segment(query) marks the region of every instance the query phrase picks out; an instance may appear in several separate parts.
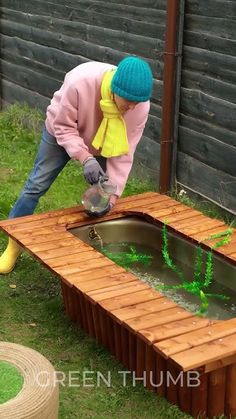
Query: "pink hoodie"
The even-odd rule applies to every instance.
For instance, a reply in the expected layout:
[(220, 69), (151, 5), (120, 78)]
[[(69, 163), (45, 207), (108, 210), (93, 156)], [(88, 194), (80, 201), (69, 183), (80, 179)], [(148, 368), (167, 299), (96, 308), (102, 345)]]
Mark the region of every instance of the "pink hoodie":
[[(99, 102), (101, 98), (100, 88), (104, 73), (108, 70), (116, 67), (109, 64), (97, 62), (89, 62), (78, 66), (66, 74), (64, 81), (61, 87), (54, 95), (47, 109), (46, 120), (46, 127), (50, 134), (55, 137), (59, 145), (63, 146), (68, 154), (73, 159), (78, 160), (82, 163), (87, 157), (100, 155), (99, 150), (94, 149), (91, 144), (103, 117)], [(116, 195), (120, 196), (123, 191), (130, 171), (132, 166), (134, 153), (137, 145), (141, 138), (148, 116), (150, 105), (150, 101), (137, 104), (135, 108), (123, 115), (126, 125), (129, 144), (129, 153), (123, 156), (107, 158), (107, 173), (112, 184), (117, 185)]]

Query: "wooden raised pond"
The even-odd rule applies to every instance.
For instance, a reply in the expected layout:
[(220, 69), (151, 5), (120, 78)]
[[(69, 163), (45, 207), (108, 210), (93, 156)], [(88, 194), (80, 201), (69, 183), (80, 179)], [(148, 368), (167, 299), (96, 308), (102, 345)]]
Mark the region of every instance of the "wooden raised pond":
[[(205, 241), (211, 235), (225, 231), (226, 225), (221, 221), (211, 219), (192, 209), (166, 196), (151, 192), (120, 199), (111, 213), (102, 218), (93, 220), (85, 215), (81, 206), (30, 216), (0, 222), (0, 228), (19, 243), (60, 278), (66, 314), (97, 341), (104, 346), (137, 377), (146, 377), (146, 386), (194, 417), (217, 417), (223, 414), (228, 418), (236, 416), (236, 318), (225, 320), (213, 320), (195, 315), (171, 301), (135, 276), (116, 264), (96, 250), (73, 235), (69, 230), (73, 228), (137, 214), (152, 223), (161, 225), (168, 217), (168, 229), (193, 243), (201, 242), (204, 248), (208, 249), (209, 241)], [(226, 262), (236, 266), (236, 231), (234, 228), (230, 243), (212, 251), (224, 258)], [(229, 280), (236, 281), (236, 276)]]

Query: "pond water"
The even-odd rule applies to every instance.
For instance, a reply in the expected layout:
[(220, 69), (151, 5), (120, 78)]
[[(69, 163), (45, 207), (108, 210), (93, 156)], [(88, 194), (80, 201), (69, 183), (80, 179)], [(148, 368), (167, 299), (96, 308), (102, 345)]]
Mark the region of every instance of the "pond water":
[[(181, 281), (176, 273), (171, 269), (167, 267), (163, 260), (162, 254), (155, 249), (149, 246), (130, 242), (119, 243), (115, 242), (101, 245), (97, 245), (97, 249), (123, 267), (137, 276), (142, 280), (181, 306), (190, 311), (196, 313), (200, 307), (200, 300), (199, 296), (192, 294), (184, 289), (174, 290), (172, 288), (163, 290), (162, 285), (173, 287), (171, 286), (181, 285)], [(213, 281), (208, 288), (204, 289), (205, 293), (215, 294), (228, 298), (223, 300), (216, 297), (208, 297), (209, 304), (206, 313), (207, 317), (214, 319), (226, 319), (236, 317), (236, 304), (235, 293), (230, 289), (215, 281)], [(186, 279), (190, 282), (193, 277), (193, 269), (188, 265), (180, 261), (172, 259), (176, 266), (183, 272)], [(138, 258), (142, 261), (131, 261), (133, 253), (133, 259)]]
[[(190, 241), (170, 231), (167, 232), (168, 249), (169, 255), (175, 265), (182, 274), (180, 279), (175, 271), (167, 266), (162, 255), (163, 239), (163, 227), (151, 223), (140, 217), (131, 216), (70, 229), (71, 234), (100, 251), (116, 263), (128, 270), (157, 290), (188, 310), (194, 313), (199, 313), (213, 319), (226, 319), (236, 317), (236, 267), (215, 254), (212, 255), (213, 277), (209, 282), (210, 286), (201, 288), (197, 287), (197, 293), (193, 294), (189, 288), (194, 286), (194, 274), (196, 262), (197, 246)], [(204, 281), (207, 260), (209, 253), (202, 250), (202, 264), (199, 275), (200, 281)], [(172, 288), (177, 286), (182, 286), (177, 289)], [(210, 296), (205, 294), (215, 294)]]

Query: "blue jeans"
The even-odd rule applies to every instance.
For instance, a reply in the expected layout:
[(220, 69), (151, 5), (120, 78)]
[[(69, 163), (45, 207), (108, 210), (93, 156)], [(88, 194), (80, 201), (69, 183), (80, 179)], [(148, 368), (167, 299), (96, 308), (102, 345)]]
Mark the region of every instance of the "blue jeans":
[(41, 141), (34, 165), (31, 173), (19, 197), (9, 215), (9, 218), (13, 218), (33, 214), (34, 211), (38, 203), (40, 197), (44, 195), (70, 159), (70, 158), (63, 147), (59, 146), (55, 138), (44, 128)]

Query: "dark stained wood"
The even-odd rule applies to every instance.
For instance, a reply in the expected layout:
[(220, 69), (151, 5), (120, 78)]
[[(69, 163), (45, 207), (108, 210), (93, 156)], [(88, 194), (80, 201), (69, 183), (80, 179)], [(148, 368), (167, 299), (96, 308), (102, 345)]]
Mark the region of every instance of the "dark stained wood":
[(236, 400), (235, 396), (236, 380), (236, 363), (229, 365), (226, 369), (226, 390), (225, 395), (226, 393), (225, 404), (225, 414), (228, 416), (232, 415), (232, 417), (236, 416)]
[[(195, 418), (199, 417), (200, 418), (204, 419), (207, 417), (208, 395), (208, 380), (209, 374), (201, 374), (198, 376), (199, 382), (197, 386), (191, 387), (191, 415)], [(194, 377), (197, 378), (197, 376), (195, 373)]]
[(152, 346), (150, 345), (146, 345), (145, 350), (146, 348), (145, 357), (145, 361), (146, 381), (146, 388), (148, 388), (150, 390), (155, 390), (155, 388), (154, 386), (156, 382), (156, 375), (155, 360), (156, 354)]
[(220, 417), (223, 413), (224, 415), (225, 407), (225, 396), (226, 374), (226, 370), (225, 368), (221, 368), (211, 372), (209, 375), (208, 384), (209, 382), (208, 399), (208, 408), (207, 410), (209, 418), (214, 417)]
[[(201, 191), (201, 194), (207, 196), (214, 202), (222, 205), (230, 211), (236, 209), (235, 184), (235, 176), (232, 176), (217, 169), (211, 167), (188, 155), (179, 151), (178, 156), (178, 168), (179, 176), (178, 181), (187, 188), (191, 189), (195, 189), (195, 191)], [(203, 176), (198, 176), (200, 172)], [(208, 182), (204, 181), (209, 178)]]
[(181, 373), (181, 380), (182, 381), (178, 382), (177, 389), (177, 394), (178, 404), (181, 410), (182, 410), (186, 413), (191, 414), (191, 407), (192, 403), (191, 394), (191, 388), (189, 384), (189, 378), (188, 373)]

